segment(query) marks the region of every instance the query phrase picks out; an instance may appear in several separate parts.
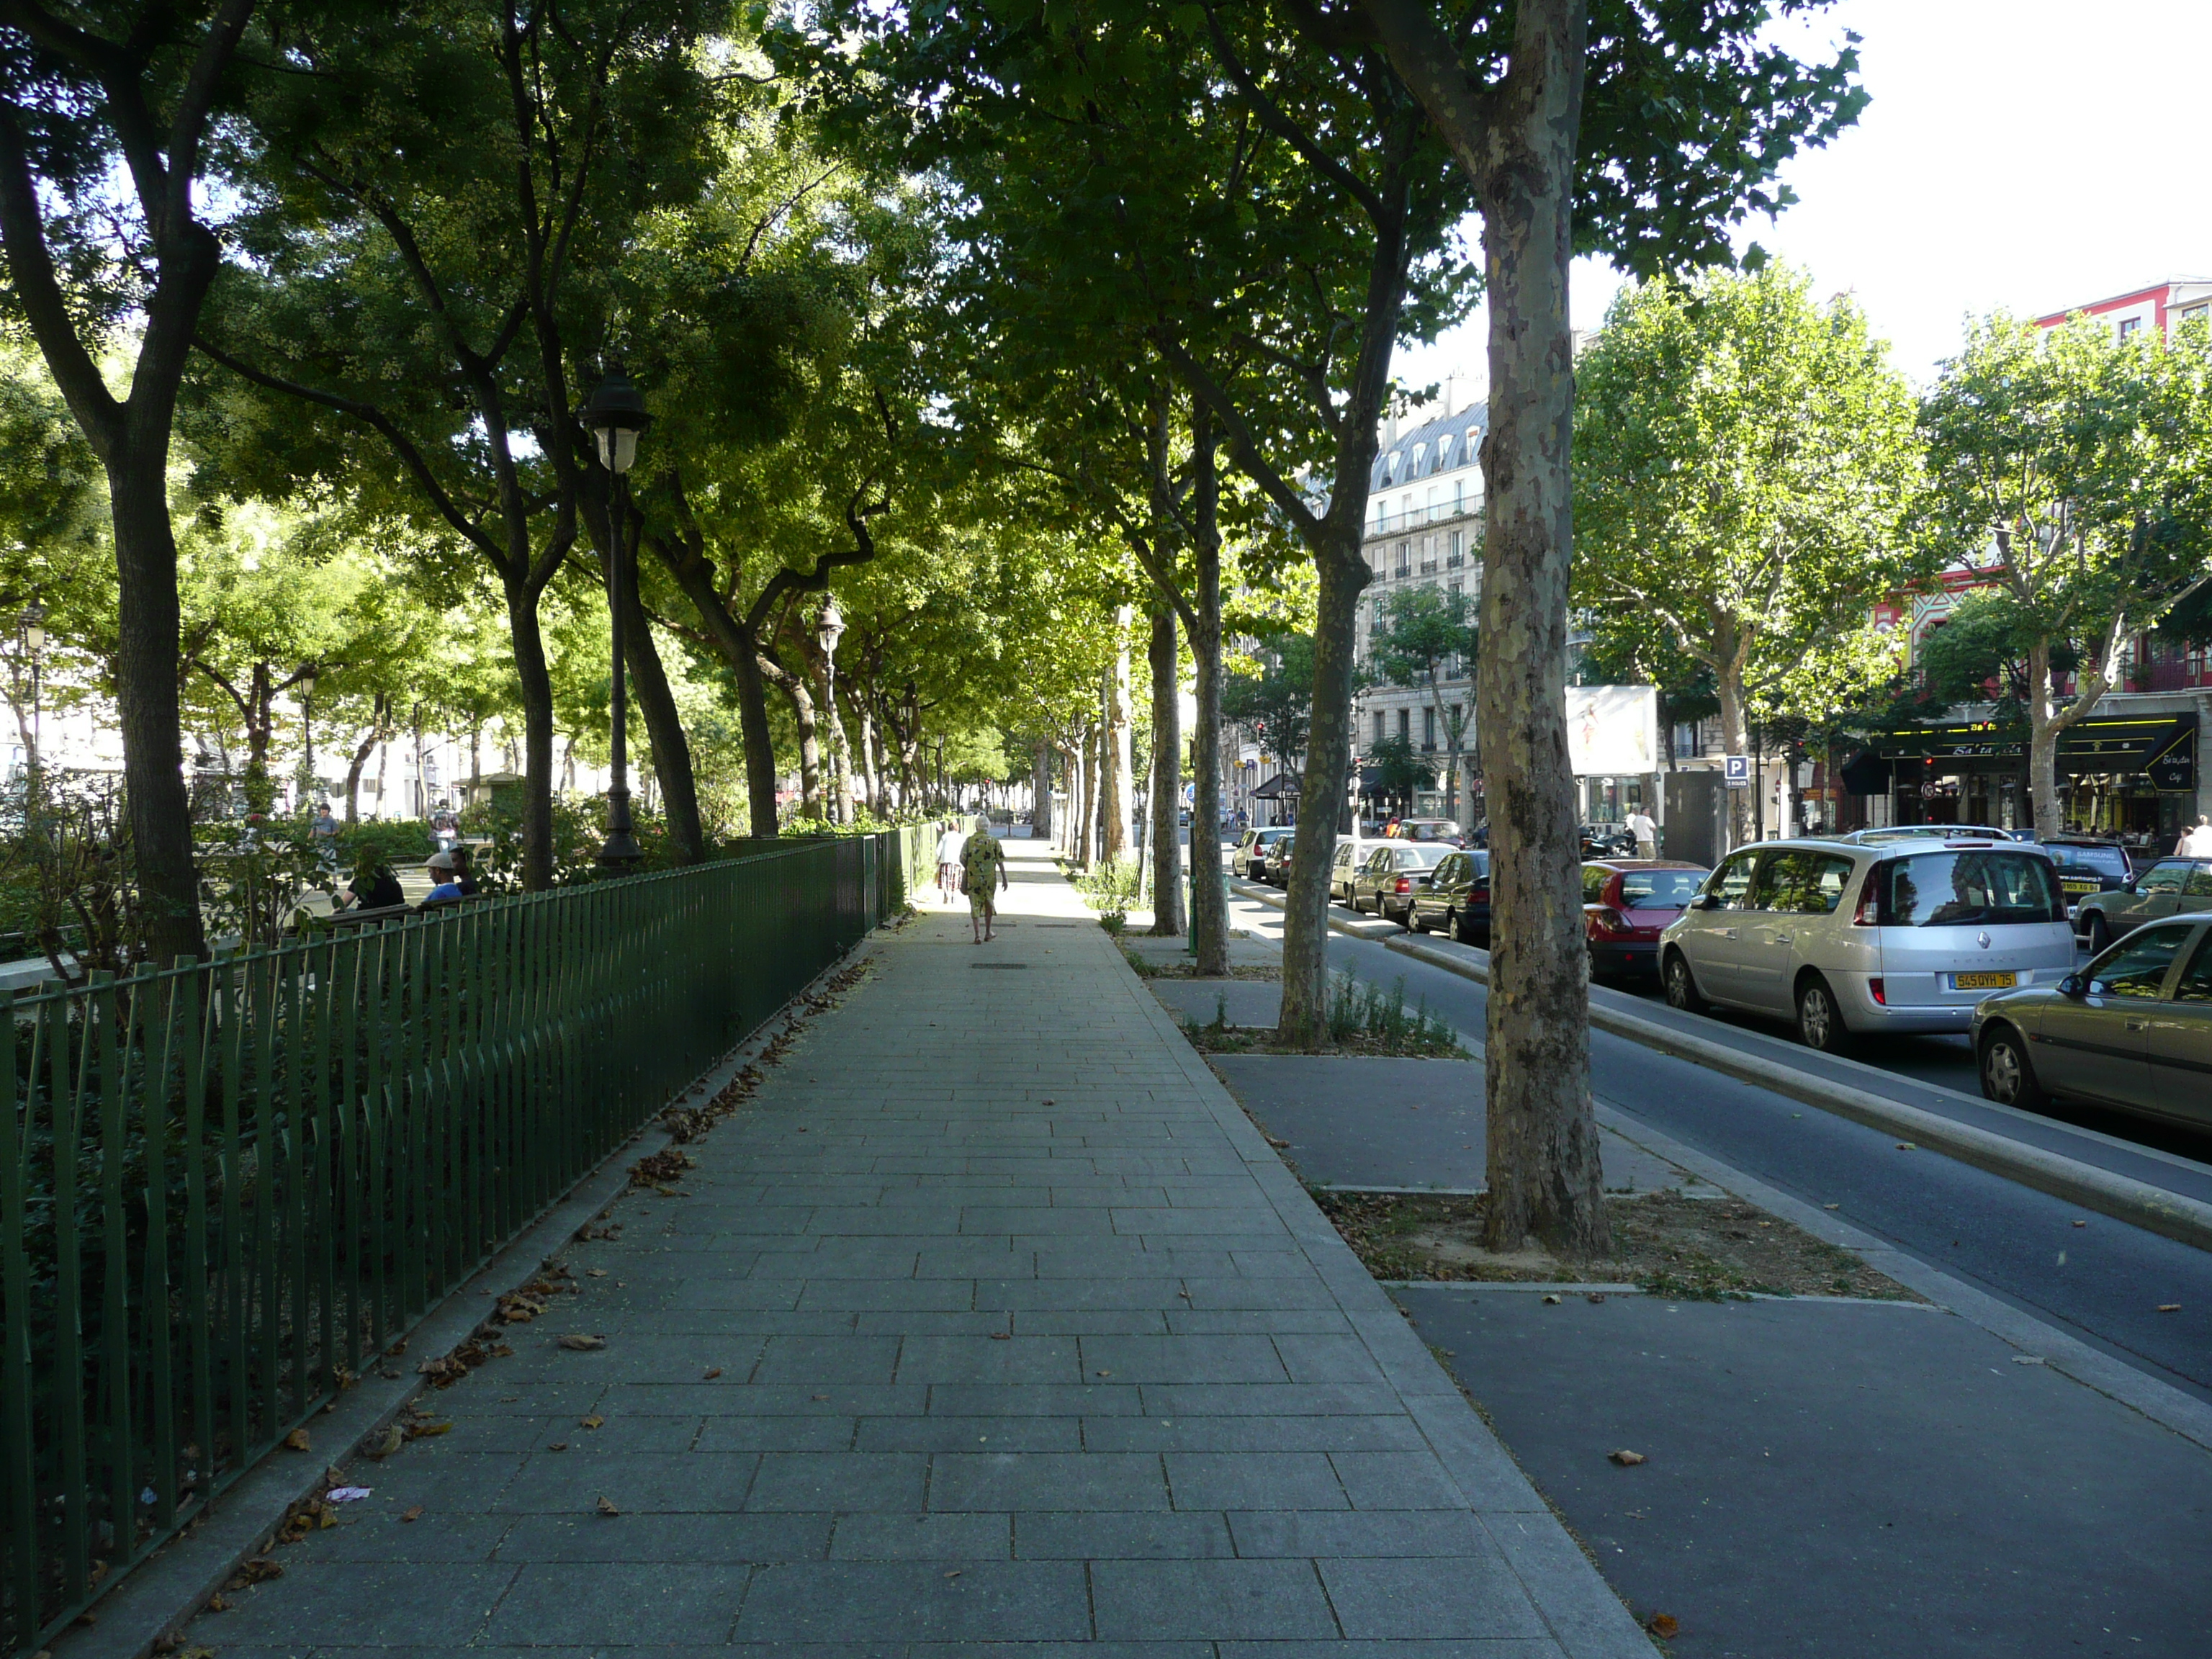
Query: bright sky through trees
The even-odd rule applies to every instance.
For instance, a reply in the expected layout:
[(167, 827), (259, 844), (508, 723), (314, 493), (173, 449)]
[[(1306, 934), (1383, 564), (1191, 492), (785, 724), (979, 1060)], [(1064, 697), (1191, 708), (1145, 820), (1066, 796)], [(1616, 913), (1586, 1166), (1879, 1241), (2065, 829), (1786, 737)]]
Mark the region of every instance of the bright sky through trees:
[[(2202, 65), (2212, 59), (2212, 7), (2199, 0), (1841, 0), (1799, 32), (1812, 43), (1856, 31), (1871, 103), (1858, 124), (1830, 148), (1800, 155), (1782, 173), (1802, 199), (1776, 223), (1752, 222), (1741, 236), (1811, 271), (1819, 295), (1851, 289), (1902, 371), (1924, 387), (1937, 362), (1961, 349), (1964, 318), (2001, 307), (2031, 316), (2179, 276), (2212, 276), (2212, 187), (2203, 165)], [(1401, 350), (1398, 377), (1412, 383), (1481, 373), (1485, 322), (1480, 313), (1432, 346)], [(1577, 264), (1573, 304), (1576, 327), (1597, 327), (1620, 281), (1601, 262)]]

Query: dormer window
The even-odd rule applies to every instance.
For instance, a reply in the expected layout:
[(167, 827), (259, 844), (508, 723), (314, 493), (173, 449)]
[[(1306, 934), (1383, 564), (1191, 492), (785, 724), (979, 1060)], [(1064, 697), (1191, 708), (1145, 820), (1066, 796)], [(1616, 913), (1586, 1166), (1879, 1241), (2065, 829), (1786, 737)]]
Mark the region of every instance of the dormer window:
[(1395, 451), (1384, 459), (1381, 480), (1382, 484), (1386, 487), (1395, 482), (1400, 455)]
[(1408, 473), (1409, 477), (1419, 476), (1422, 464), (1426, 453), (1426, 444), (1416, 444), (1412, 453), (1412, 463)]
[(1476, 459), (1480, 441), (1480, 428), (1469, 428), (1465, 434), (1464, 462), (1472, 462)]
[(1439, 439), (1437, 453), (1437, 469), (1440, 471), (1446, 470), (1450, 466), (1453, 444), (1453, 434), (1447, 433)]

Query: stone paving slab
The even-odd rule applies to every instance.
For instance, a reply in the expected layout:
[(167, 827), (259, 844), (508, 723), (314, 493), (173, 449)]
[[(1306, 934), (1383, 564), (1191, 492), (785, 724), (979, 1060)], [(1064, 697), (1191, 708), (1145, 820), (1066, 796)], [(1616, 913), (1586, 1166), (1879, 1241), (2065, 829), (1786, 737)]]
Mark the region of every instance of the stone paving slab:
[[(1641, 1612), (1674, 1614), (1681, 1655), (1923, 1656), (1948, 1659), (2000, 1654), (2166, 1655), (2202, 1653), (2212, 1612), (2212, 1454), (2049, 1366), (2014, 1363), (2020, 1350), (1956, 1316), (1930, 1308), (1814, 1299), (1697, 1304), (1637, 1295), (1547, 1305), (1536, 1296), (1406, 1289), (1394, 1293), (1475, 1395), (1522, 1462), (1604, 1562), (1607, 1576)], [(1647, 1464), (1618, 1468), (1606, 1454), (1623, 1446), (1646, 1454)]]
[[(1316, 1185), (1370, 1188), (1398, 1188), (1477, 1191), (1486, 1188), (1486, 1115), (1480, 1061), (1391, 1058), (1223, 1054), (1210, 1057), (1234, 1095), (1267, 1133), (1289, 1144), (1284, 1153), (1304, 1179)], [(1708, 1182), (1601, 1127), (1601, 1152), (1607, 1190), (1622, 1192), (1675, 1191), (1718, 1195)]]
[(1272, 1028), (1279, 1022), (1281, 995), (1280, 982), (1232, 980), (1155, 979), (1146, 981), (1150, 989), (1179, 1021), (1204, 1027), (1220, 1018), (1231, 1026)]
[[(577, 1291), (513, 1334), (515, 1352), (428, 1400), (454, 1427), (350, 1473), (374, 1494), (283, 1555), (287, 1571), (186, 1632), (223, 1654), (743, 1653), (1176, 1659), (1650, 1655), (1649, 1644), (1445, 1375), (1102, 933), (1033, 857), (1007, 903), (1016, 926), (988, 948), (968, 944), (965, 915), (930, 915), (880, 940), (874, 975), (806, 1031), (746, 1109), (696, 1146), (679, 1198), (636, 1193), (614, 1206), (622, 1236), (570, 1247)], [(574, 1332), (605, 1337), (595, 1352), (559, 1347)]]

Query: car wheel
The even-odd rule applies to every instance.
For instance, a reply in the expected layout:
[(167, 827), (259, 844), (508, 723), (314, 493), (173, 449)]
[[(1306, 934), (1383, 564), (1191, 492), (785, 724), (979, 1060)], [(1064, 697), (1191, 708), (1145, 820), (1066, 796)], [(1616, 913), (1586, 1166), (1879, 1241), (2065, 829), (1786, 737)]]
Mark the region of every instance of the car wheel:
[(1426, 917), (1417, 910), (1409, 911), (1407, 921), (1412, 931), (1425, 935), (1430, 931)]
[(1800, 1036), (1808, 1048), (1831, 1054), (1838, 1054), (1848, 1048), (1850, 1036), (1834, 995), (1824, 981), (1816, 977), (1808, 980), (1800, 988), (1797, 999), (1797, 1020)]
[(2099, 955), (2108, 947), (2113, 938), (2109, 925), (2101, 914), (2093, 914), (2087, 932), (2087, 948), (2092, 956)]
[(1697, 988), (1693, 975), (1686, 958), (1677, 951), (1667, 957), (1662, 973), (1665, 1000), (1668, 1006), (1680, 1012), (1693, 1013), (1704, 1012), (1706, 1005)]
[(2044, 1105), (2047, 1097), (2035, 1077), (2023, 1036), (2010, 1026), (1999, 1026), (1984, 1042), (1979, 1066), (1982, 1093), (1994, 1102), (2025, 1109), (2036, 1110)]

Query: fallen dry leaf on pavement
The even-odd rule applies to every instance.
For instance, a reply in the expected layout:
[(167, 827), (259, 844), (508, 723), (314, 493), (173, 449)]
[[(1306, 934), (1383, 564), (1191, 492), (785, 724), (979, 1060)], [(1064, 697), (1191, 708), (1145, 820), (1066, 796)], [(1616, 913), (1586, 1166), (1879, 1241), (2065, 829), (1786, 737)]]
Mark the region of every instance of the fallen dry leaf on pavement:
[(1651, 1635), (1662, 1639), (1669, 1639), (1679, 1632), (1680, 1626), (1679, 1620), (1671, 1614), (1662, 1613), (1654, 1615), (1646, 1626)]
[(621, 1512), (612, 1501), (602, 1494), (597, 1498), (596, 1510), (600, 1516), (611, 1517), (618, 1516)]
[(2162, 1313), (2169, 1313), (2181, 1310), (2182, 1304), (2177, 1303), (2173, 1304), (2158, 1304), (2157, 1310)]
[(283, 1443), (288, 1449), (302, 1452), (310, 1449), (310, 1438), (307, 1431), (303, 1427), (293, 1431), (285, 1436)]
[(414, 1424), (406, 1430), (405, 1436), (409, 1440), (441, 1436), (451, 1432), (453, 1423), (449, 1420), (441, 1422)]
[(232, 1605), (221, 1592), (210, 1596), (206, 1605), (206, 1611), (212, 1613), (221, 1613), (231, 1610)]
[(602, 1336), (582, 1334), (569, 1334), (558, 1338), (558, 1346), (565, 1350), (581, 1352), (601, 1350), (606, 1346), (606, 1340)]
[(989, 1333), (990, 1340), (1011, 1340), (1011, 1333), (994, 1332)]
[(412, 1506), (402, 1513), (399, 1518), (403, 1523), (414, 1522), (419, 1519), (424, 1512), (423, 1506), (418, 1504)]
[(586, 1275), (592, 1277), (607, 1277), (607, 1269), (593, 1267), (586, 1269)]
[(1541, 1298), (1544, 1304), (1549, 1305), (1554, 1305), (1562, 1304), (1562, 1298), (1558, 1293), (1547, 1293)]
[(1279, 1139), (1271, 1135), (1265, 1137), (1271, 1147), (1278, 1149), (1286, 1149), (1290, 1146), (1291, 1143), (1285, 1139)]
[(388, 1457), (398, 1451), (404, 1441), (404, 1435), (397, 1423), (392, 1425), (371, 1444), (364, 1447), (365, 1453), (373, 1459), (381, 1460)]
[(548, 1451), (559, 1452), (564, 1451), (568, 1449), (568, 1442), (561, 1442), (552, 1443), (547, 1447)]
[(712, 1380), (723, 1375), (723, 1367), (717, 1366), (709, 1368), (704, 1372), (702, 1380)]
[(1640, 1465), (1649, 1461), (1645, 1454), (1621, 1448), (1608, 1454), (1609, 1459), (1618, 1465), (1625, 1467)]
[(1896, 1142), (1897, 1150), (1904, 1150), (1910, 1151), (1917, 1149), (1916, 1144), (1909, 1141)]
[(272, 1580), (282, 1576), (284, 1571), (282, 1564), (265, 1555), (251, 1559), (243, 1563), (226, 1588), (234, 1589)]
[(594, 1413), (580, 1419), (580, 1426), (587, 1430), (596, 1430), (603, 1426), (605, 1419), (600, 1414)]

